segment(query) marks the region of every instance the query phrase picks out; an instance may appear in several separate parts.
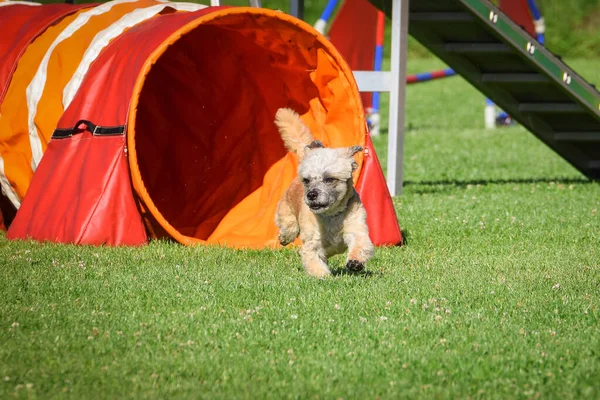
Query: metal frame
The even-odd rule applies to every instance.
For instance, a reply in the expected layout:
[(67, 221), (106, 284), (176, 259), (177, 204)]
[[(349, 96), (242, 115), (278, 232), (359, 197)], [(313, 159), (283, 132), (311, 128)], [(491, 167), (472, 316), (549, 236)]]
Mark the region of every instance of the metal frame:
[(401, 194), (403, 182), (404, 139), (406, 88), (407, 43), (409, 4), (409, 0), (393, 0), (392, 12), (391, 74), (389, 108), (387, 175), (388, 188), (392, 196)]
[(422, 0), (411, 3), (410, 34), (464, 78), (544, 143), (590, 179), (600, 180), (600, 93), (576, 73), (487, 0)]
[(302, 20), (304, 19), (304, 0), (290, 0), (290, 15)]
[(388, 139), (387, 172), (387, 183), (390, 194), (394, 196), (401, 194), (403, 185), (404, 137), (405, 116), (407, 48), (409, 0), (392, 0), (391, 71), (353, 71), (360, 91), (365, 92), (389, 92)]

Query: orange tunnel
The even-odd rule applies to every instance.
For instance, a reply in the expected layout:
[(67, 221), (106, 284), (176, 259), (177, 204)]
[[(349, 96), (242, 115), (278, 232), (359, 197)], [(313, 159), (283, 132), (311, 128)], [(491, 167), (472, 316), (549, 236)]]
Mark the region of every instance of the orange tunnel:
[(365, 143), (365, 124), (360, 102), (351, 75), (342, 68), (343, 61), (323, 39), (299, 28), (299, 22), (280, 12), (257, 13), (251, 18), (239, 9), (230, 9), (187, 26), (189, 30), (159, 54), (147, 74), (138, 85), (142, 89), (135, 94), (130, 113), (133, 122), (129, 128), (130, 163), (134, 185), (144, 204), (169, 235), (184, 243), (198, 241), (242, 244), (254, 247), (277, 237), (272, 217), (279, 199), (294, 175), (297, 166), (292, 157), (288, 157), (272, 120), (279, 107), (290, 106), (299, 111), (315, 134), (333, 147)]

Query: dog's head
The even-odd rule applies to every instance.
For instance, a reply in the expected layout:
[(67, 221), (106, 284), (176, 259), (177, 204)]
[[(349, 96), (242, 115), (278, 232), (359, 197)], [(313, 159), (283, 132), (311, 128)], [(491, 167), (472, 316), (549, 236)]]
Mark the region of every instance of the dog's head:
[(360, 146), (355, 146), (344, 148), (325, 148), (321, 142), (315, 141), (305, 148), (304, 157), (299, 167), (299, 177), (304, 186), (304, 201), (314, 214), (334, 214), (340, 211), (346, 206), (348, 198), (352, 193), (352, 173), (358, 167), (353, 155), (364, 149)]

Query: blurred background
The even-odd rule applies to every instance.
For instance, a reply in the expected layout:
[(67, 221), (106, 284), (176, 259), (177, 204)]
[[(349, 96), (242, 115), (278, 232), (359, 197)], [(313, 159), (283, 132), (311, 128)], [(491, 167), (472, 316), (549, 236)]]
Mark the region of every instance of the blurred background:
[[(536, 0), (537, 4), (540, 8), (546, 22), (546, 46), (555, 53), (563, 57), (600, 57), (600, 0)], [(327, 4), (327, 0), (305, 0), (304, 20), (311, 24), (315, 23)], [(421, 58), (434, 57), (414, 40), (409, 37), (409, 57), (417, 57)], [(290, 6), (289, 1), (283, 0), (262, 0), (262, 6), (266, 8), (278, 9), (288, 13)], [(222, 0), (223, 5), (244, 6), (249, 5), (248, 1), (242, 0)], [(388, 19), (386, 26), (386, 49), (389, 45), (390, 22)], [(86, 0), (75, 0), (76, 3), (97, 3), (100, 1)], [(37, 0), (41, 3), (56, 3), (62, 1), (56, 0)], [(210, 4), (210, 0), (186, 1), (203, 4)], [(338, 8), (342, 1), (338, 1)]]

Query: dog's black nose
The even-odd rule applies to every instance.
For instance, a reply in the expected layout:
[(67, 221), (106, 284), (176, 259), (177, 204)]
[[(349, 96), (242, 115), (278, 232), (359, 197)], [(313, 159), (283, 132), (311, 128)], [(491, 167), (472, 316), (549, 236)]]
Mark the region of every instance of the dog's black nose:
[(318, 192), (315, 190), (310, 190), (307, 194), (308, 201), (309, 200), (316, 200), (318, 196)]

